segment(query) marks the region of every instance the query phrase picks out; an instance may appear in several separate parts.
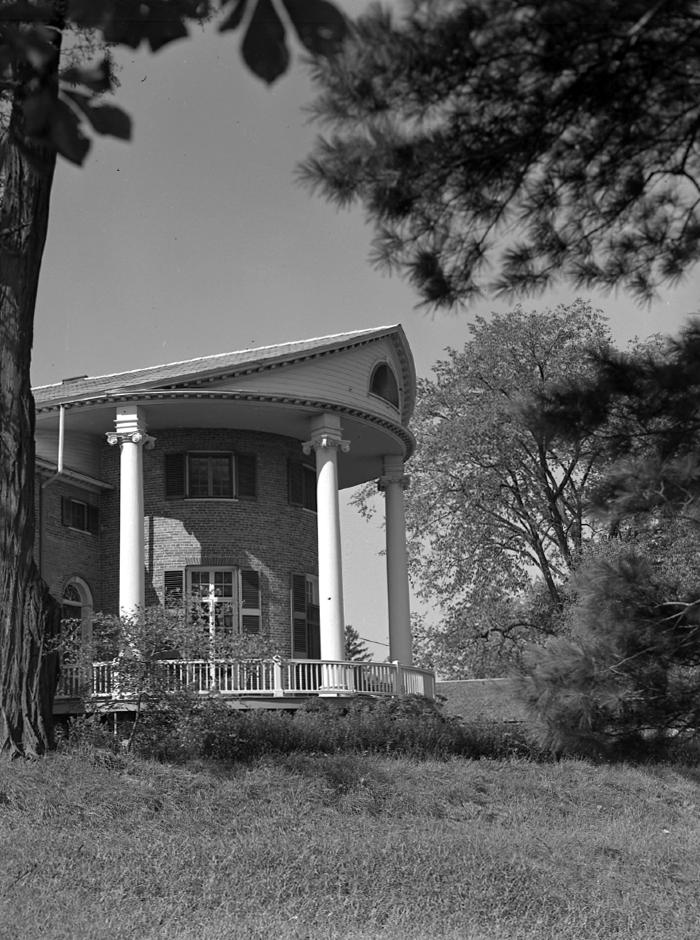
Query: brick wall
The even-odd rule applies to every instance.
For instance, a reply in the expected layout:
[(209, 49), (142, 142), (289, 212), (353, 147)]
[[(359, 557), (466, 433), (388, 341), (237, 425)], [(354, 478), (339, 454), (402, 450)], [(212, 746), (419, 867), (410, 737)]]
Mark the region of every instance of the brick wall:
[[(158, 439), (154, 450), (144, 452), (144, 524), (146, 605), (162, 604), (164, 572), (189, 566), (227, 566), (256, 569), (260, 574), (263, 632), (269, 632), (279, 644), (280, 652), (289, 654), (291, 643), (290, 605), (290, 580), (293, 572), (317, 574), (316, 514), (287, 503), (287, 460), (301, 458), (301, 446), (297, 440), (276, 435), (244, 431), (185, 429), (154, 431)], [(257, 455), (257, 498), (236, 500), (165, 499), (165, 454), (191, 451), (220, 451)], [(101, 574), (103, 610), (114, 612), (118, 606), (119, 494), (117, 490), (102, 495), (101, 540), (103, 549)], [(102, 455), (102, 479), (119, 488), (119, 448), (105, 445)]]
[(92, 592), (94, 609), (100, 609), (102, 602), (100, 557), (101, 549), (101, 535), (72, 529), (62, 524), (61, 499), (66, 497), (97, 506), (100, 499), (99, 494), (85, 489), (64, 479), (56, 479), (42, 489), (42, 476), (37, 476), (35, 497), (36, 519), (35, 557), (40, 566), (42, 575), (54, 597), (61, 598), (65, 584), (74, 576), (84, 580)]

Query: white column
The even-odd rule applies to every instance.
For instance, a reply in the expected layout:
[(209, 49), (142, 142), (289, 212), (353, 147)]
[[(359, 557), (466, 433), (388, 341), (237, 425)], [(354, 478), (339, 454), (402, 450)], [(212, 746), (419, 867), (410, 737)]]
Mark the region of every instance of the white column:
[(317, 480), (317, 511), (321, 658), (325, 660), (344, 660), (345, 632), (342, 575), (342, 565), (338, 487), (337, 453), (339, 449), (346, 453), (349, 449), (349, 442), (343, 440), (339, 416), (327, 413), (311, 420), (311, 439), (303, 445), (304, 453), (309, 454), (312, 448), (315, 452)]
[(144, 509), (143, 486), (143, 447), (152, 448), (156, 440), (147, 435), (142, 410), (136, 406), (118, 407), (115, 423), (116, 431), (106, 434), (109, 445), (120, 445), (120, 541), (119, 564), (119, 609), (121, 617), (137, 618), (141, 616), (144, 606)]
[(404, 489), (410, 480), (404, 473), (402, 456), (385, 456), (384, 461), (384, 474), (379, 480), (379, 489), (385, 493), (386, 549), (390, 659), (409, 666), (412, 662), (412, 650), (410, 612), (404, 501)]

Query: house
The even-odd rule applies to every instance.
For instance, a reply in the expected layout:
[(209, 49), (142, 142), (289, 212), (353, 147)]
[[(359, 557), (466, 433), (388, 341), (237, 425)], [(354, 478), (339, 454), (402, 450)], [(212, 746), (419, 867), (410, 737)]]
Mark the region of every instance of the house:
[[(415, 400), (415, 372), (410, 349), (401, 326), (390, 326), (204, 357), (99, 377), (78, 376), (34, 389), (36, 407), (37, 527), (36, 559), (53, 595), (62, 599), (64, 614), (80, 621), (87, 639), (94, 610), (138, 617), (143, 608), (181, 603), (216, 643), (228, 635), (268, 636), (278, 655), (241, 672), (239, 665), (215, 654), (191, 663), (179, 656), (170, 663), (174, 682), (235, 694), (286, 696), (310, 692), (407, 691), (433, 695), (433, 674), (412, 667), (403, 498), (404, 464), (415, 446), (408, 426)], [(390, 662), (360, 668), (344, 664), (344, 615), (338, 490), (376, 479), (385, 497)], [(92, 695), (108, 697), (115, 694), (109, 663), (94, 667)]]

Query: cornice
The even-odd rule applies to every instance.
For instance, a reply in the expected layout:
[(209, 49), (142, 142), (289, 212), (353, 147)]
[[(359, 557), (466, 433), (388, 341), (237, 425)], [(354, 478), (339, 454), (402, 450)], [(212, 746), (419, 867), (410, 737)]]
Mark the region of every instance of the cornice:
[(316, 399), (258, 393), (247, 391), (195, 391), (176, 389), (168, 390), (138, 391), (126, 391), (117, 394), (112, 393), (64, 402), (58, 402), (37, 407), (37, 414), (58, 413), (61, 406), (67, 409), (87, 407), (98, 405), (171, 400), (232, 401), (299, 407), (347, 415), (385, 429), (400, 439), (406, 448), (406, 458), (413, 453), (415, 446), (415, 439), (409, 430), (401, 424), (363, 410), (338, 403)]

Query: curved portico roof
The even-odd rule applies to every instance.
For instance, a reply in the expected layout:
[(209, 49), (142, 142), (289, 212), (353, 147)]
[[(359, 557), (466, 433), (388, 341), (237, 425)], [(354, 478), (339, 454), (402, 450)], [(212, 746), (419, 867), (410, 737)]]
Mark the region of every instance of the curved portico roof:
[[(223, 427), (264, 431), (304, 439), (308, 436), (309, 419), (322, 412), (337, 412), (351, 446), (340, 467), (340, 486), (350, 486), (381, 474), (381, 456), (389, 454), (411, 455), (414, 443), (408, 425), (415, 403), (415, 371), (412, 355), (402, 328), (396, 325), (214, 355), (108, 375), (76, 377), (34, 389), (38, 438), (56, 433), (60, 408), (67, 411), (66, 427), (76, 434), (104, 441), (104, 433), (113, 429), (115, 408), (122, 404), (138, 404), (145, 410), (149, 431), (178, 427)], [(374, 363), (386, 361), (395, 373), (399, 391), (398, 407), (369, 392), (369, 379)]]

